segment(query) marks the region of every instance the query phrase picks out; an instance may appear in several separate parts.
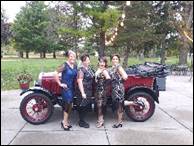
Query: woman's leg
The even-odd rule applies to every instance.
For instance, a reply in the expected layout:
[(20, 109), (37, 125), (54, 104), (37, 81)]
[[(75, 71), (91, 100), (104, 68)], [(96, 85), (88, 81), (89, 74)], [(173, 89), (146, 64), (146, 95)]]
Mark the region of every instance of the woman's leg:
[(103, 119), (103, 115), (102, 104), (102, 100), (98, 100), (100, 101), (97, 101), (97, 106), (98, 112), (97, 113), (98, 117), (98, 121), (102, 121)]
[(97, 110), (98, 120), (96, 125), (99, 129), (102, 125), (103, 127), (104, 122), (103, 115), (103, 111), (102, 107), (103, 109), (102, 102), (103, 101), (98, 101), (97, 106)]
[(70, 125), (69, 120), (69, 116), (72, 110), (72, 106), (73, 106), (71, 102), (68, 109), (68, 125)]
[(117, 113), (118, 121), (117, 119), (118, 124), (123, 122), (123, 110), (124, 112), (123, 108), (122, 103), (119, 102), (118, 105)]
[(82, 101), (84, 100), (80, 97), (78, 97), (78, 110), (79, 118), (79, 122), (78, 122), (80, 127), (89, 128), (89, 124), (85, 121), (85, 117), (87, 113), (87, 103), (84, 103), (82, 106)]
[(63, 124), (65, 128), (68, 128), (68, 113), (64, 111), (64, 117)]
[(64, 106), (63, 110), (64, 108), (64, 118), (63, 123), (65, 128), (69, 126), (69, 122), (68, 121), (69, 115), (71, 111), (72, 107), (72, 104), (70, 103), (65, 102)]
[(81, 106), (78, 108), (79, 116), (79, 125), (80, 127), (89, 128), (89, 124), (85, 121), (85, 117), (87, 112), (87, 108), (85, 106)]
[(80, 121), (84, 121), (85, 119), (86, 111), (86, 107), (84, 106), (79, 106), (78, 109), (79, 119)]
[(102, 121), (103, 119), (102, 106), (99, 106), (98, 109), (98, 121)]
[(117, 105), (116, 104), (117, 112), (117, 123), (113, 125), (113, 128), (117, 128), (122, 127), (123, 117), (123, 108), (122, 103), (118, 102), (116, 103)]

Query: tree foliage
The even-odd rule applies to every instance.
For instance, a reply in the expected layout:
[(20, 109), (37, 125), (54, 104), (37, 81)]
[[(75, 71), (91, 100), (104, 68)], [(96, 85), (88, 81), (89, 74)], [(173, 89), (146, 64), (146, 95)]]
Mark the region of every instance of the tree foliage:
[(1, 7), (1, 46), (4, 45), (8, 44), (11, 37), (11, 33), (12, 35), (11, 30), (11, 23), (8, 23), (7, 21), (7, 17), (4, 9)]
[[(48, 25), (48, 17), (47, 13), (46, 6), (43, 1), (35, 1), (31, 2), (27, 2), (25, 7), (23, 7), (21, 11), (16, 15), (16, 19), (13, 25), (14, 37), (15, 47), (16, 47), (18, 51), (26, 51), (27, 55), (28, 53), (28, 52), (33, 51), (41, 53), (44, 53), (48, 51), (47, 44), (48, 42), (45, 36), (46, 34), (45, 29)], [(28, 55), (27, 56), (28, 59)]]
[[(78, 54), (81, 52), (88, 52), (92, 54), (96, 51), (101, 55), (99, 56), (110, 55), (114, 52), (121, 52), (120, 55), (124, 55), (124, 65), (127, 67), (128, 57), (133, 56), (147, 55), (148, 57), (157, 53), (160, 55), (161, 63), (165, 63), (165, 54), (179, 54), (179, 64), (185, 64), (188, 51), (192, 45), (185, 33), (192, 39), (193, 33), (193, 3), (190, 1), (132, 1), (130, 6), (125, 5), (126, 1), (51, 1), (48, 6), (43, 2), (38, 1), (34, 2), (29, 1), (16, 16), (16, 20), (13, 25), (14, 37), (14, 42), (18, 51), (23, 51), (28, 52), (33, 51), (45, 54), (47, 52), (53, 52), (53, 56), (55, 57), (55, 51), (62, 50), (73, 49)], [(110, 37), (117, 26), (118, 30), (118, 34), (112, 46), (105, 46), (105, 36)], [(125, 11), (124, 27), (118, 27), (118, 26), (123, 10)]]

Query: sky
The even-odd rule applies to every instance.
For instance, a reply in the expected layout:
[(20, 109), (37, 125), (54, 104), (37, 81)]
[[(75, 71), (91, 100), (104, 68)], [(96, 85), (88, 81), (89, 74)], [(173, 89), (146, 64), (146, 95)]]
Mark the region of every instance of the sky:
[(13, 22), (14, 19), (17, 13), (20, 11), (21, 7), (25, 5), (25, 1), (1, 1), (1, 6), (5, 11), (5, 13), (8, 19), (8, 22)]
[[(25, 3), (27, 2), (23, 1), (1, 1), (1, 6), (5, 11), (5, 15), (7, 16), (8, 20), (8, 22), (13, 22), (17, 13), (20, 11), (22, 6), (25, 6)], [(48, 3), (51, 7), (55, 5), (49, 4), (50, 1), (45, 1), (46, 6)]]

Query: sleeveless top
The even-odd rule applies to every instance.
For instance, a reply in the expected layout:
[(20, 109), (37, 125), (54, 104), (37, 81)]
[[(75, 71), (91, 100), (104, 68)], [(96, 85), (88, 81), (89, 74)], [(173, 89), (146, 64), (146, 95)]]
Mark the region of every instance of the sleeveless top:
[(120, 65), (115, 66), (110, 69), (110, 74), (112, 82), (112, 97), (113, 101), (117, 101), (122, 102), (124, 99), (125, 92), (123, 82), (123, 80), (121, 76), (118, 72), (118, 68), (122, 65), (118, 64)]
[(73, 98), (75, 94), (75, 85), (74, 87), (75, 83), (77, 74), (77, 68), (75, 64), (74, 67), (75, 68), (71, 68), (67, 62), (64, 63), (64, 69), (63, 67), (62, 73), (61, 82), (66, 84), (68, 88), (66, 89), (62, 88), (61, 93), (62, 91), (62, 95), (63, 101), (65, 101), (69, 103), (71, 103), (73, 100)]
[(103, 93), (105, 88), (105, 83), (106, 79), (103, 73), (103, 71), (106, 69), (102, 70), (102, 72), (95, 74), (96, 89), (97, 94), (98, 93), (102, 93), (103, 95), (102, 91)]
[(118, 68), (122, 65), (119, 64), (118, 65), (111, 68), (109, 73), (110, 73), (111, 78), (112, 82), (112, 84), (113, 86), (119, 84), (123, 83), (123, 80), (121, 76), (118, 72)]
[(64, 68), (62, 72), (62, 75), (61, 82), (67, 84), (68, 88), (74, 89), (72, 88), (74, 88), (74, 84), (77, 74), (77, 67), (75, 64), (74, 67), (75, 68), (71, 68), (67, 62), (64, 63)]

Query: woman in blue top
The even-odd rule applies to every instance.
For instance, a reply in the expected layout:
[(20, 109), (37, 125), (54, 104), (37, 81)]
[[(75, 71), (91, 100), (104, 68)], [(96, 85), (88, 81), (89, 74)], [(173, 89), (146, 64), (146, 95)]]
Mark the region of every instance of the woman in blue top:
[[(76, 61), (76, 53), (70, 50), (66, 53), (66, 55), (68, 58), (66, 62), (59, 67), (57, 68), (56, 79), (56, 80), (60, 87), (62, 87), (62, 95), (63, 101), (64, 119), (62, 123), (61, 121), (61, 128), (62, 126), (64, 130), (70, 130), (71, 126), (68, 121), (68, 118), (72, 108), (72, 104), (74, 95), (74, 84), (77, 74), (77, 67), (75, 63)], [(59, 73), (62, 72), (61, 81), (60, 81), (58, 73)]]

